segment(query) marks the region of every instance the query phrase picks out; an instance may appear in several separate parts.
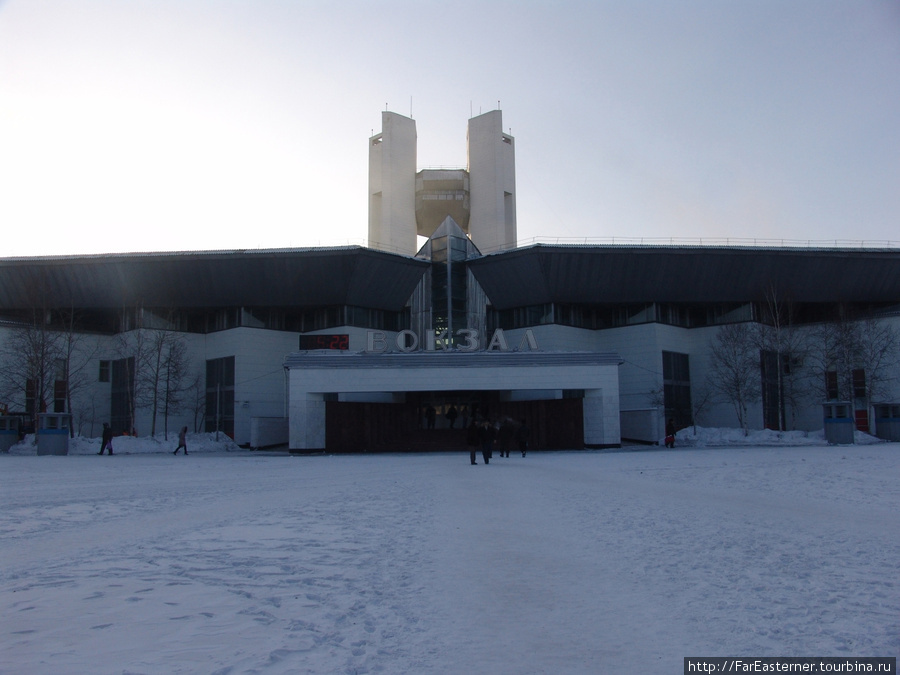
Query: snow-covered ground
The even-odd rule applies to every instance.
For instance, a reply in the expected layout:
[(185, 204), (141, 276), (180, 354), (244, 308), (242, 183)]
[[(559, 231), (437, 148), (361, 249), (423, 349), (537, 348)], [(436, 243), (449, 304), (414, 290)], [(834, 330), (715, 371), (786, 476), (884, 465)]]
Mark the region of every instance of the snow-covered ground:
[(19, 445), (0, 459), (0, 672), (11, 673), (681, 673), (684, 656), (900, 656), (900, 444), (883, 443), (837, 447), (771, 438), (728, 445), (725, 432), (702, 429), (691, 448), (683, 431), (677, 448), (615, 452), (534, 452), (471, 467), (467, 453), (291, 456), (286, 453), (242, 451), (205, 436), (188, 437), (189, 457), (170, 455), (177, 442), (116, 438), (116, 457), (97, 457), (98, 439), (75, 440), (69, 457), (35, 456), (33, 445)]

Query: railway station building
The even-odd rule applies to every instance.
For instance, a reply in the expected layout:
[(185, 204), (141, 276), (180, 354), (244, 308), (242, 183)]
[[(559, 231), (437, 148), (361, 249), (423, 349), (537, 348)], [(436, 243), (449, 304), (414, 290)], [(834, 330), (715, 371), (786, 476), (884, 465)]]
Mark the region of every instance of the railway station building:
[[(878, 358), (872, 353), (900, 332), (900, 251), (889, 246), (720, 247), (689, 245), (516, 244), (515, 138), (503, 132), (499, 109), (470, 119), (466, 168), (416, 170), (416, 122), (393, 112), (382, 113), (382, 131), (369, 139), (369, 246), (8, 258), (0, 261), (0, 412), (26, 417), (43, 410), (71, 413), (76, 432), (95, 437), (105, 421), (118, 433), (190, 429), (226, 432), (241, 446), (287, 446), (295, 452), (366, 452), (464, 449), (465, 427), (475, 419), (528, 426), (533, 447), (541, 449), (605, 448), (661, 441), (666, 423), (814, 431), (838, 413), (860, 430), (884, 435), (900, 417), (900, 376), (897, 349)], [(755, 385), (740, 411), (719, 386), (728, 366), (722, 351), (742, 334)], [(44, 340), (49, 356), (43, 364), (35, 341)]]

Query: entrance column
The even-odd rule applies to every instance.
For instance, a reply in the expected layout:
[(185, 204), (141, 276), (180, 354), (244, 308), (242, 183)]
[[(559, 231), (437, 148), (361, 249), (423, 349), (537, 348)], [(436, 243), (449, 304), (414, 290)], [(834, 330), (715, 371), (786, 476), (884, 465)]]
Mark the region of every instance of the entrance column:
[(584, 391), (583, 406), (583, 420), (584, 442), (586, 447), (618, 447), (621, 443), (618, 413), (618, 399), (609, 400), (604, 394), (604, 389), (589, 389)]
[(290, 420), (290, 431), (289, 444), (290, 449), (305, 450), (321, 450), (325, 448), (325, 418), (326, 420), (324, 394), (291, 391), (291, 398), (289, 410)]

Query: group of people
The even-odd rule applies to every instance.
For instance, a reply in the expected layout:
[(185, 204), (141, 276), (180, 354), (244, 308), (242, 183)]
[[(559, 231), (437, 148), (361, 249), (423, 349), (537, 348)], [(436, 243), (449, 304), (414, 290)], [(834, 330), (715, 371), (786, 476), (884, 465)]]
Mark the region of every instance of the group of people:
[[(101, 440), (101, 448), (97, 455), (103, 455), (105, 451), (110, 455), (114, 454), (112, 443), (113, 431), (108, 423), (103, 423), (103, 428)], [(177, 454), (179, 450), (183, 449), (185, 455), (187, 455), (186, 438), (188, 427), (184, 426), (179, 433), (178, 440), (178, 445), (173, 454)]]
[(472, 465), (476, 465), (476, 453), (480, 446), (484, 464), (489, 464), (494, 448), (498, 449), (500, 456), (508, 458), (510, 454), (510, 446), (514, 439), (523, 458), (525, 458), (528, 446), (529, 432), (525, 419), (521, 420), (517, 427), (511, 418), (505, 418), (493, 422), (487, 418), (477, 421), (473, 419), (467, 429), (466, 441), (470, 451), (470, 461)]
[[(461, 411), (454, 405), (450, 405), (444, 415), (448, 422), (449, 428), (454, 429), (457, 419), (462, 418), (462, 425), (465, 429), (467, 425), (469, 414), (467, 406), (463, 406)], [(436, 429), (437, 410), (430, 404), (425, 410), (424, 416), (428, 429)]]

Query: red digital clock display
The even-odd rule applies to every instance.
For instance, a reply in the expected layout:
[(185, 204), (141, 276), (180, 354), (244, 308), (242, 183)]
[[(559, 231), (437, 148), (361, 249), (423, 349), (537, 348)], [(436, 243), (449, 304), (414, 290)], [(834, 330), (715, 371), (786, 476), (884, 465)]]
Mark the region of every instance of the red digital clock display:
[(319, 349), (340, 350), (349, 350), (349, 335), (345, 334), (329, 334), (325, 335), (303, 335), (299, 336), (299, 350), (315, 350)]

